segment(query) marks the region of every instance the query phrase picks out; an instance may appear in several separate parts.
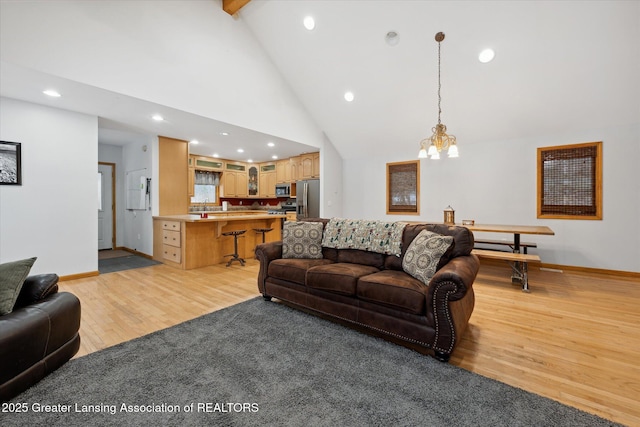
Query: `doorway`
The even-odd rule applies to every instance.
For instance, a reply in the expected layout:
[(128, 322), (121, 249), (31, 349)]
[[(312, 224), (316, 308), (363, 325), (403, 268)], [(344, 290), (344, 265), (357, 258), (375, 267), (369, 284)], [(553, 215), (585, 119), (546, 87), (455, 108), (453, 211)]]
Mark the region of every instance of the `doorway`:
[(99, 195), (98, 199), (99, 203), (98, 208), (98, 250), (106, 250), (115, 248), (115, 235), (116, 231), (115, 218), (115, 163), (98, 162), (98, 189)]

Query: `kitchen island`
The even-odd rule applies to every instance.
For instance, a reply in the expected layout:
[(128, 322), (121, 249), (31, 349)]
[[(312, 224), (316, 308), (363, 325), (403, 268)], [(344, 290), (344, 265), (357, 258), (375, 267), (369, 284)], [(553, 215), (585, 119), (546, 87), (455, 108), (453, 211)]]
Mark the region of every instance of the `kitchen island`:
[(262, 243), (262, 234), (253, 230), (260, 228), (273, 228), (264, 235), (267, 242), (281, 240), (282, 223), (287, 216), (283, 214), (269, 214), (263, 211), (217, 211), (207, 213), (208, 218), (202, 218), (200, 214), (170, 215), (153, 216), (153, 259), (171, 266), (187, 270), (222, 263), (229, 259), (224, 256), (234, 253), (234, 236), (224, 236), (223, 233), (236, 230), (247, 230), (244, 234), (238, 236), (238, 252), (240, 257), (247, 259), (252, 259), (256, 244)]

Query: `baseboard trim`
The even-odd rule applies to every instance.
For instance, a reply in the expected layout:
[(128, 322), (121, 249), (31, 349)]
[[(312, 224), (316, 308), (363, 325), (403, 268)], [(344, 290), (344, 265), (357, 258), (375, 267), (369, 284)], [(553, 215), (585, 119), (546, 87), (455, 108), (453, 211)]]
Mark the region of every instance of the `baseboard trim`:
[[(619, 270), (613, 270), (596, 268), (564, 265), (544, 263), (528, 263), (529, 270), (543, 268), (557, 270), (568, 271), (589, 274), (601, 274), (610, 276), (614, 276), (622, 278), (640, 279), (640, 272), (634, 272)], [(505, 262), (500, 260), (486, 259), (482, 259), (480, 263), (501, 265), (505, 265)]]
[(119, 249), (129, 252), (138, 256), (140, 256), (150, 260), (154, 259), (153, 258), (152, 256), (138, 251), (134, 249), (132, 249), (125, 247), (120, 247)]
[(93, 271), (89, 272), (75, 274), (62, 276), (59, 277), (59, 281), (66, 281), (97, 276), (99, 275), (99, 271)]
[(634, 272), (618, 270), (601, 269), (597, 268), (585, 267), (571, 266), (555, 264), (541, 263), (538, 267), (545, 268), (563, 270), (575, 272), (579, 272), (591, 274), (601, 274), (613, 276), (640, 279), (640, 272)]

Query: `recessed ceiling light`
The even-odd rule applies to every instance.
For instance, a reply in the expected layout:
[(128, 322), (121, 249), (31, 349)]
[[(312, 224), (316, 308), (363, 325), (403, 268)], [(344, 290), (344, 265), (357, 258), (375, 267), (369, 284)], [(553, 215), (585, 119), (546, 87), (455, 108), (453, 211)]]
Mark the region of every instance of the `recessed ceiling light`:
[(219, 134), (223, 136), (227, 136), (230, 134), (227, 132), (220, 132)]
[(267, 145), (270, 147), (274, 147), (276, 145), (272, 142), (269, 142)]
[(353, 92), (349, 91), (346, 91), (344, 95), (344, 99), (348, 102), (352, 102), (354, 100), (354, 96)]
[(310, 31), (314, 29), (315, 27), (315, 21), (313, 17), (309, 16), (308, 16), (304, 18), (303, 23), (306, 29)]
[(199, 144), (199, 141), (194, 139), (195, 140), (191, 140), (190, 143), (195, 145)]
[(244, 151), (244, 149), (240, 148), (238, 149), (237, 150), (238, 153), (243, 153)]
[(152, 119), (156, 121), (163, 121), (164, 119), (161, 115), (157, 114), (156, 114), (152, 116)]
[(272, 157), (271, 158), (275, 160), (276, 159), (278, 159), (278, 156), (276, 155), (272, 155)]
[(249, 163), (253, 163), (253, 160), (252, 159), (248, 159), (247, 162)]
[(385, 36), (385, 40), (388, 45), (392, 46), (396, 46), (399, 42), (399, 34), (395, 31), (389, 31)]
[(495, 52), (491, 49), (489, 48), (482, 51), (481, 51), (478, 57), (479, 61), (483, 63), (487, 63), (493, 60), (495, 56)]
[(61, 94), (55, 90), (51, 89), (47, 89), (49, 90), (44, 90), (43, 93), (51, 97), (61, 97)]
[(213, 153), (213, 155), (211, 155), (215, 158), (218, 158), (219, 156), (219, 154), (217, 153)]

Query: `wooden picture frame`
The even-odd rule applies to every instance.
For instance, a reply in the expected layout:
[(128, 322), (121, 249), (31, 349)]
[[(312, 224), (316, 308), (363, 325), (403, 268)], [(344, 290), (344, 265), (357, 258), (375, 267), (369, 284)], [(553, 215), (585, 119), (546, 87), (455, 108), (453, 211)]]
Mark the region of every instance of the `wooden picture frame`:
[(22, 181), (21, 177), (22, 173), (21, 166), (21, 143), (4, 141), (0, 141), (0, 185), (22, 185)]
[(418, 159), (414, 161), (410, 161), (390, 163), (386, 164), (387, 171), (386, 194), (386, 214), (393, 214), (419, 215), (420, 197), (420, 163)]

